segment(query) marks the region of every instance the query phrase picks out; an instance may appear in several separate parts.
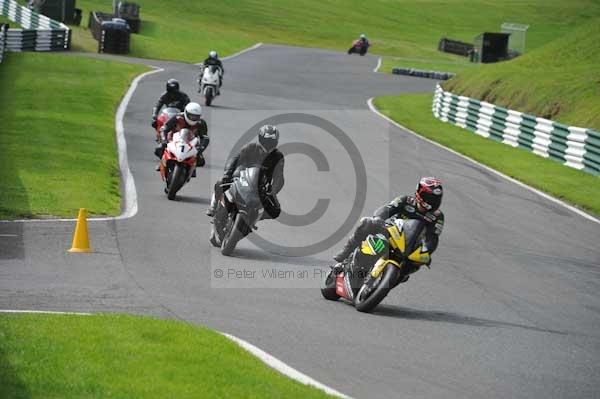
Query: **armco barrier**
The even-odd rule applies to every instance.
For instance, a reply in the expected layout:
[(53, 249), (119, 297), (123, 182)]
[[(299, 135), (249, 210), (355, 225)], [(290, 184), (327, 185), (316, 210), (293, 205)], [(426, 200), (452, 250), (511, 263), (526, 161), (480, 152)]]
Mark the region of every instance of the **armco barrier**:
[(12, 21), (20, 25), (23, 29), (17, 29), (11, 28), (7, 30), (6, 37), (6, 51), (49, 51), (68, 50), (70, 47), (71, 35), (71, 30), (65, 25), (40, 14), (38, 14), (25, 7), (20, 5), (14, 0), (0, 0), (0, 13)]
[(493, 104), (450, 93), (443, 90), (438, 84), (433, 99), (432, 110), (435, 117), (441, 120), (472, 131), (481, 136), (516, 147), (520, 147), (543, 157), (550, 158), (571, 167), (596, 175), (600, 175), (600, 133), (594, 130), (564, 125), (560, 123), (500, 107)]
[(453, 77), (455, 74), (447, 72), (431, 71), (422, 70), (411, 68), (393, 68), (391, 73), (398, 75), (402, 75), (420, 77), (441, 80), (447, 80)]

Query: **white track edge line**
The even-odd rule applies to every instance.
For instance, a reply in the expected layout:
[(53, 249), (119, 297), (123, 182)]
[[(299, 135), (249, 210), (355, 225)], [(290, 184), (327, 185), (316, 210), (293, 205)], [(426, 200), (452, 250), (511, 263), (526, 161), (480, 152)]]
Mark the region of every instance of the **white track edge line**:
[(402, 125), (383, 114), (373, 105), (373, 98), (370, 98), (367, 103), (371, 111), (403, 130), (421, 139), (446, 150), (485, 169), (509, 181), (561, 206), (595, 223), (600, 224), (600, 219), (597, 218), (559, 199), (530, 186), (524, 183), (502, 173), (471, 158), (452, 149), (423, 136)]
[(373, 72), (377, 73), (382, 64), (382, 57), (379, 57), (378, 60), (377, 65), (374, 69)]
[[(350, 397), (339, 392), (334, 389), (323, 384), (304, 374), (288, 365), (271, 355), (252, 344), (242, 339), (227, 333), (217, 332), (235, 343), (263, 362), (263, 363), (284, 375), (292, 379), (305, 385), (311, 386), (321, 390), (330, 395), (341, 398), (350, 399)], [(13, 314), (50, 314), (73, 315), (89, 316), (93, 313), (79, 312), (53, 311), (29, 310), (20, 310), (0, 309), (0, 314), (4, 313)]]
[(349, 399), (349, 397), (332, 388), (325, 385), (304, 374), (288, 365), (252, 344), (235, 336), (221, 332), (221, 334), (233, 341), (256, 357), (268, 366), (274, 369), (284, 375), (305, 385), (312, 386), (321, 390), (328, 394), (336, 397)]
[(56, 311), (52, 311), (30, 310), (4, 310), (0, 309), (0, 313), (23, 314), (55, 314), (78, 315), (83, 315), (87, 316), (92, 315), (91, 313), (79, 312), (74, 312)]
[(121, 219), (126, 219), (135, 216), (138, 210), (137, 197), (137, 193), (134, 179), (128, 164), (127, 147), (125, 136), (123, 121), (124, 116), (132, 96), (137, 88), (138, 84), (143, 78), (152, 74), (164, 71), (165, 69), (153, 67), (155, 70), (146, 72), (135, 78), (117, 110), (115, 127), (117, 135), (117, 144), (119, 155), (119, 166), (123, 180), (122, 183), (124, 190), (124, 209), (121, 215), (114, 218), (107, 218), (104, 220)]

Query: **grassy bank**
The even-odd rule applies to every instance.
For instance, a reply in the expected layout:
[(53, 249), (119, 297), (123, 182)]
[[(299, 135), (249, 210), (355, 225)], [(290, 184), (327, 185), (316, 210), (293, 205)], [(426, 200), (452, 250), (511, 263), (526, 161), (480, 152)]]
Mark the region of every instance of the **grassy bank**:
[(380, 111), (394, 120), (426, 137), (442, 144), (516, 179), (600, 216), (600, 178), (562, 165), (551, 160), (478, 136), (471, 132), (440, 121), (433, 117), (431, 112), (432, 94), (410, 94), (408, 95), (380, 97), (375, 100), (375, 104)]
[(139, 398), (283, 398), (322, 398), (329, 397), (320, 391), (291, 380), (265, 365), (240, 347), (214, 331), (184, 323), (121, 315), (101, 315), (93, 316), (0, 314), (0, 398)]
[(94, 215), (118, 215), (120, 208), (120, 183), (116, 149), (114, 121), (116, 108), (133, 77), (145, 70), (145, 67), (56, 54), (28, 53), (8, 53), (0, 68), (0, 118), (3, 122), (2, 132), (3, 155), (0, 159), (0, 167), (3, 172), (0, 177), (0, 219), (53, 216), (75, 216), (78, 208), (85, 207)]
[[(536, 48), (564, 34), (590, 17), (600, 15), (600, 3), (594, 0), (535, 0), (531, 1), (431, 0), (400, 1), (378, 0), (366, 3), (358, 0), (300, 0), (292, 2), (286, 0), (258, 1), (210, 1), (178, 0), (176, 11), (171, 3), (163, 0), (145, 0), (141, 7), (142, 29), (140, 34), (132, 36), (132, 56), (197, 62), (213, 47), (224, 54), (231, 53), (258, 42), (276, 43), (344, 50), (348, 48), (352, 39), (362, 32), (373, 41), (372, 51), (378, 54), (443, 61), (456, 60), (457, 57), (437, 51), (437, 43), (442, 36), (468, 41), (483, 31), (497, 31), (504, 21), (525, 23), (531, 25), (527, 38), (528, 48)], [(110, 12), (112, 1), (99, 2), (94, 0), (78, 0), (77, 5), (85, 11), (82, 26), (87, 26), (87, 15), (90, 10)], [(78, 36), (90, 36), (88, 31), (76, 32), (75, 44), (80, 46)], [(88, 43), (81, 46), (95, 51), (95, 45)]]
[(451, 80), (444, 84), (444, 88), (455, 93), (483, 100), (517, 110), (568, 124), (600, 130), (600, 46), (598, 42), (600, 35), (600, 18), (584, 25), (556, 40), (542, 47), (512, 61), (488, 65), (464, 71)]

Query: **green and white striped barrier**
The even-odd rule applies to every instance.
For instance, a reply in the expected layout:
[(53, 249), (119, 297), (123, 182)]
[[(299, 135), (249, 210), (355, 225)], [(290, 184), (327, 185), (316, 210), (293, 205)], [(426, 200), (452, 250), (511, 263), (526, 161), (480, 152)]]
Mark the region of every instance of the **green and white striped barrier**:
[(70, 49), (71, 31), (68, 26), (45, 16), (37, 13), (19, 4), (14, 0), (0, 0), (0, 13), (12, 21), (20, 25), (23, 29), (17, 29), (11, 28), (7, 30), (5, 50), (18, 52), (23, 51), (51, 51), (66, 50)]
[(4, 54), (5, 49), (6, 37), (7, 26), (4, 24), (0, 24), (0, 63), (2, 62)]
[(499, 142), (528, 150), (540, 156), (553, 159), (571, 167), (596, 175), (600, 175), (600, 133), (594, 130), (564, 125), (560, 123), (511, 110), (486, 102), (456, 95), (443, 90), (438, 83), (433, 99), (432, 110), (435, 117), (441, 120), (469, 130), (483, 137), (492, 139)]

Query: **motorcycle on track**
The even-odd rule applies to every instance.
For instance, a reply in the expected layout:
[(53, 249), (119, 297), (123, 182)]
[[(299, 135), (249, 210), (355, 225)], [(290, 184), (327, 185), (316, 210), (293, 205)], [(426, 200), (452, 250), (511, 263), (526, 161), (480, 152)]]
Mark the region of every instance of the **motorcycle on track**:
[(199, 141), (199, 139), (187, 129), (183, 129), (173, 134), (172, 141), (169, 141), (163, 153), (160, 165), (160, 175), (166, 185), (164, 190), (167, 195), (169, 200), (174, 200), (178, 191), (191, 179), (192, 174), (196, 167)]
[(214, 65), (212, 65), (203, 67), (201, 74), (198, 79), (199, 88), (198, 92), (202, 94), (205, 99), (205, 105), (210, 106), (213, 100), (216, 96), (220, 95), (220, 77), (222, 72), (220, 68)]
[(352, 46), (348, 51), (347, 53), (350, 54), (357, 53), (363, 56), (367, 53), (369, 45), (365, 43), (364, 44), (361, 40), (357, 40), (353, 42)]
[(425, 243), (425, 224), (422, 220), (413, 219), (405, 220), (398, 218), (392, 218), (386, 221), (387, 234), (370, 235), (362, 243), (343, 263), (343, 270), (337, 270), (333, 267), (326, 276), (321, 287), (321, 292), (324, 298), (330, 300), (336, 300), (342, 298), (353, 304), (358, 311), (365, 312), (370, 312), (381, 302), (394, 287), (408, 280), (409, 275), (417, 271), (424, 265), (430, 265), (430, 255)]
[(252, 166), (235, 173), (232, 183), (228, 184), (229, 188), (221, 198), (217, 198), (217, 205), (213, 219), (213, 226), (211, 230), (210, 241), (213, 246), (220, 247), (223, 255), (230, 256), (233, 252), (238, 242), (250, 233), (261, 218), (264, 211), (261, 199), (262, 194), (268, 192), (268, 187), (260, 167)]
[(178, 108), (167, 106), (161, 112), (156, 120), (156, 142), (160, 142), (161, 137), (160, 136), (160, 131), (164, 124), (170, 119), (174, 116), (181, 112)]

